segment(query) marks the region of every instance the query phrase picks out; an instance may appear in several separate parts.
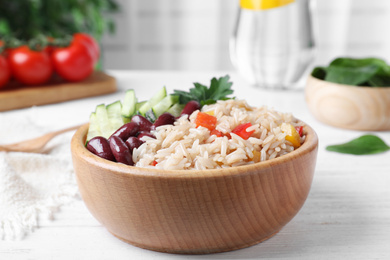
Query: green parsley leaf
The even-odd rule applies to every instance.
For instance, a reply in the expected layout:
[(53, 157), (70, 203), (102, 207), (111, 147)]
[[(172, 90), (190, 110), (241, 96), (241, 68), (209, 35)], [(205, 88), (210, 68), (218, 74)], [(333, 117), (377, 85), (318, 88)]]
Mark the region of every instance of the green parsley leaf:
[(390, 150), (390, 148), (383, 140), (378, 137), (374, 135), (364, 135), (351, 141), (343, 144), (327, 146), (325, 150), (341, 153), (359, 155), (363, 155), (381, 153)]
[(194, 88), (189, 89), (189, 92), (178, 90), (174, 90), (174, 94), (178, 95), (180, 104), (185, 104), (192, 100), (198, 101), (201, 105), (201, 106), (215, 103), (218, 100), (222, 100), (231, 99), (227, 96), (233, 93), (231, 87), (233, 83), (228, 81), (230, 78), (228, 74), (224, 77), (216, 78), (212, 78), (210, 84), (210, 88), (200, 83), (194, 83)]

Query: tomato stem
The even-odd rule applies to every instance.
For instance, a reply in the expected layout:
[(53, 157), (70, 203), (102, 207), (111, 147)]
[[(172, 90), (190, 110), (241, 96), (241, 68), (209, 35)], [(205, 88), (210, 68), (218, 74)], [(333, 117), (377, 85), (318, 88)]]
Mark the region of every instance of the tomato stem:
[(41, 34), (36, 37), (29, 40), (27, 44), (30, 49), (34, 51), (42, 51), (47, 45), (48, 47), (48, 38)]
[(22, 46), (25, 42), (16, 38), (11, 37), (7, 37), (3, 39), (4, 44), (3, 45), (4, 50), (10, 48), (16, 48)]
[(60, 38), (56, 38), (49, 42), (49, 45), (55, 47), (65, 47), (69, 46), (73, 39), (73, 37), (69, 35), (65, 35), (64, 37)]
[(27, 45), (30, 49), (36, 51), (40, 51), (44, 50), (47, 46), (54, 47), (65, 47), (69, 46), (73, 38), (71, 35), (66, 35), (60, 38), (58, 38), (54, 39), (45, 35), (41, 34), (27, 41), (18, 39), (13, 37), (5, 37), (1, 39), (2, 43), (0, 46), (0, 54), (7, 49), (14, 49), (19, 47), (23, 45)]

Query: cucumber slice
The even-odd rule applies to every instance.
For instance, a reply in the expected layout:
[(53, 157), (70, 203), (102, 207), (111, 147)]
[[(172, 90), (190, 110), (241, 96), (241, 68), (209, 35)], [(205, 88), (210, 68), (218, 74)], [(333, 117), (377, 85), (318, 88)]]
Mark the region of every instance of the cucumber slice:
[(154, 96), (139, 108), (139, 113), (140, 111), (141, 115), (146, 115), (146, 112), (150, 110), (153, 106), (160, 102), (161, 100), (167, 96), (166, 88), (165, 86), (157, 92)]
[(144, 101), (136, 103), (135, 108), (135, 113), (137, 113), (138, 112), (140, 107), (146, 103), (148, 101)]
[(92, 112), (89, 119), (89, 127), (88, 131), (87, 138), (86, 142), (88, 143), (91, 139), (97, 136), (101, 136), (101, 133), (99, 125), (97, 120), (96, 113), (94, 112)]
[(107, 108), (107, 113), (111, 131), (115, 131), (121, 127), (124, 123), (121, 113), (122, 111), (122, 103), (119, 101), (114, 102), (114, 103), (107, 105), (106, 110)]
[(103, 104), (96, 106), (96, 112), (97, 122), (99, 126), (101, 134), (103, 137), (107, 138), (112, 134), (112, 130), (111, 129), (107, 111), (106, 106)]
[(149, 120), (150, 122), (154, 123), (157, 118), (157, 117), (154, 113), (152, 109), (148, 110), (145, 114), (145, 118)]
[(161, 88), (160, 91), (157, 92), (148, 102), (153, 106), (159, 102), (165, 97), (167, 96), (166, 86), (165, 88), (165, 86)]
[(129, 117), (123, 116), (123, 113), (122, 115), (123, 123), (125, 124), (130, 122), (132, 117), (135, 115), (141, 115), (139, 111), (138, 111), (141, 106), (147, 102), (148, 101), (141, 101), (143, 102), (139, 102), (135, 104), (135, 110), (133, 114)]
[(136, 110), (137, 99), (135, 93), (136, 92), (132, 89), (130, 89), (126, 91), (124, 99), (123, 104), (121, 111), (122, 116), (130, 118), (133, 116)]
[(181, 113), (184, 108), (184, 106), (186, 105), (177, 103), (175, 104), (166, 111), (171, 114), (175, 117), (179, 117)]
[(153, 112), (157, 119), (161, 114), (162, 114), (167, 111), (170, 107), (179, 102), (179, 96), (175, 95), (169, 95), (164, 98), (158, 103), (152, 107)]
[(130, 122), (131, 120), (131, 118), (130, 117), (126, 117), (122, 116), (123, 124), (126, 124)]

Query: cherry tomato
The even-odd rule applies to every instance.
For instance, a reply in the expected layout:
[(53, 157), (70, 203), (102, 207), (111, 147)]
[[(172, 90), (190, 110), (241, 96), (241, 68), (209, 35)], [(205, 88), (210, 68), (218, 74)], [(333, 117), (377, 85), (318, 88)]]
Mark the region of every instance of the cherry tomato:
[(94, 59), (94, 63), (95, 63), (99, 60), (100, 54), (100, 48), (98, 43), (93, 37), (88, 34), (84, 33), (75, 33), (73, 36), (74, 41), (77, 41), (82, 42), (88, 46), (88, 48), (92, 54)]
[(0, 55), (0, 88), (4, 87), (8, 82), (10, 78), (11, 74), (10, 68), (8, 62), (4, 56)]
[(82, 80), (86, 78), (93, 72), (94, 66), (94, 62), (93, 57), (86, 45), (80, 42), (73, 40), (68, 47), (60, 48), (55, 49), (52, 54), (52, 58), (55, 70), (60, 76), (66, 80), (71, 81), (78, 81)]
[(35, 51), (30, 49), (26, 46), (22, 46), (17, 48), (16, 48), (9, 51), (8, 59), (12, 74), (18, 82), (28, 85), (37, 85), (46, 83), (50, 78), (52, 74), (53, 70), (53, 66), (51, 60), (47, 52), (41, 51)]

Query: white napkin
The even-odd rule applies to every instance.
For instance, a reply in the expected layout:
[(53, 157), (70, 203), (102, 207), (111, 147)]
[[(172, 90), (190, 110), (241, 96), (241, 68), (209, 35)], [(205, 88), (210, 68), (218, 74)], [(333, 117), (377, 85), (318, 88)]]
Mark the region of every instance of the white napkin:
[[(0, 152), (0, 239), (7, 240), (14, 240), (22, 238), (39, 226), (39, 221), (40, 217), (53, 218), (53, 214), (59, 210), (61, 206), (71, 202), (80, 197), (78, 191), (73, 171), (70, 150), (70, 141), (73, 134), (74, 133), (70, 132), (54, 138), (48, 145), (48, 152), (45, 154), (38, 154), (14, 152)], [(41, 129), (33, 128), (33, 135), (38, 136), (46, 132)], [(6, 133), (0, 130), (0, 137), (4, 137)], [(14, 137), (14, 133), (8, 131), (8, 135)], [(4, 144), (4, 139), (0, 141)]]

